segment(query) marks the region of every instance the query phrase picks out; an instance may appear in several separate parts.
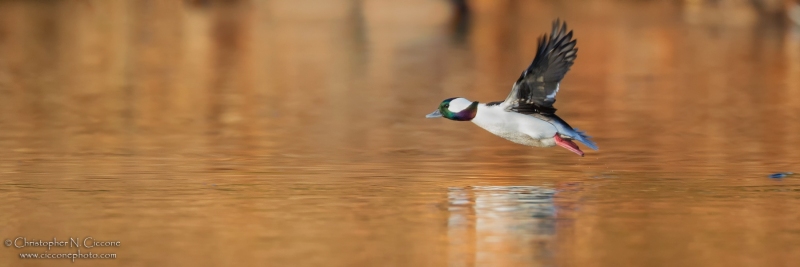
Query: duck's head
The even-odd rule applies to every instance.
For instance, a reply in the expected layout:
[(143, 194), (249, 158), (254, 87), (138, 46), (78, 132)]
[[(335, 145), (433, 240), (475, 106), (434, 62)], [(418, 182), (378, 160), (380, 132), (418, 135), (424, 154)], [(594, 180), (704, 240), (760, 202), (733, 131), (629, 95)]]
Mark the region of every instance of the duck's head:
[(451, 120), (462, 121), (470, 121), (477, 115), (478, 101), (472, 102), (464, 98), (449, 98), (441, 102), (437, 110), (427, 115), (426, 118), (434, 118), (443, 117)]

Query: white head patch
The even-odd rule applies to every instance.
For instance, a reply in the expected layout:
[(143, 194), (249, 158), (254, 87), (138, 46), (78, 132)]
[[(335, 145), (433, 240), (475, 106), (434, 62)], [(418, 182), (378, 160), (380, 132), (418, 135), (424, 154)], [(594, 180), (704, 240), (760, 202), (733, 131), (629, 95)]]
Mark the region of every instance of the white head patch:
[(452, 112), (456, 113), (461, 111), (467, 108), (472, 102), (464, 98), (456, 98), (450, 101), (448, 109)]

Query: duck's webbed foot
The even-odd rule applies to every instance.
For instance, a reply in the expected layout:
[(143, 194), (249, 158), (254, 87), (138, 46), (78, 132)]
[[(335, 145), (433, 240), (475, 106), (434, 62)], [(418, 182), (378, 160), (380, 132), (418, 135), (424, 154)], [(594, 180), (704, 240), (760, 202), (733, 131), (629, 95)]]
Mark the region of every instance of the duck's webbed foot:
[(569, 139), (565, 139), (560, 137), (560, 134), (556, 133), (554, 137), (556, 144), (568, 150), (581, 156), (582, 158), (584, 154), (576, 144)]

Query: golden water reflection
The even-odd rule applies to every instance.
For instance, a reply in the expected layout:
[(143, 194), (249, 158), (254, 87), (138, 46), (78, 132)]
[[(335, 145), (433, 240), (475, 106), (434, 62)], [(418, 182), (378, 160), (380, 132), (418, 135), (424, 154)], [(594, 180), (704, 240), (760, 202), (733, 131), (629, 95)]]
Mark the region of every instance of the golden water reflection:
[[(475, 1), (467, 24), (457, 24), (447, 1), (0, 1), (0, 197), (0, 239), (22, 236), (45, 239), (87, 235), (122, 241), (117, 260), (80, 262), (81, 266), (446, 266), (501, 265), (574, 266), (791, 266), (800, 260), (800, 181), (794, 175), (780, 180), (766, 178), (771, 172), (797, 171), (800, 149), (800, 37), (797, 27), (760, 16), (736, 4), (704, 4), (699, 1)], [(423, 119), (443, 98), (462, 96), (484, 102), (502, 99), (535, 52), (536, 39), (556, 16), (566, 20), (574, 30), (580, 52), (575, 65), (565, 79), (556, 106), (561, 117), (592, 135), (601, 149), (580, 158), (560, 148), (541, 149), (517, 146), (467, 123)], [(18, 260), (17, 249), (0, 251), (0, 266), (44, 266), (68, 264), (57, 260)]]

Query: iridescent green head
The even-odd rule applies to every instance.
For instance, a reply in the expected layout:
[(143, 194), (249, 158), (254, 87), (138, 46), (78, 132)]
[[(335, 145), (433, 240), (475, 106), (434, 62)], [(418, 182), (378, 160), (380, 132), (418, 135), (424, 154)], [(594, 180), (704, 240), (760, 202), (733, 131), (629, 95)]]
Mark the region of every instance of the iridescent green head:
[(472, 102), (464, 98), (449, 98), (441, 102), (437, 110), (427, 115), (426, 118), (434, 118), (443, 117), (451, 120), (462, 121), (471, 121), (476, 115), (479, 102), (477, 101)]

